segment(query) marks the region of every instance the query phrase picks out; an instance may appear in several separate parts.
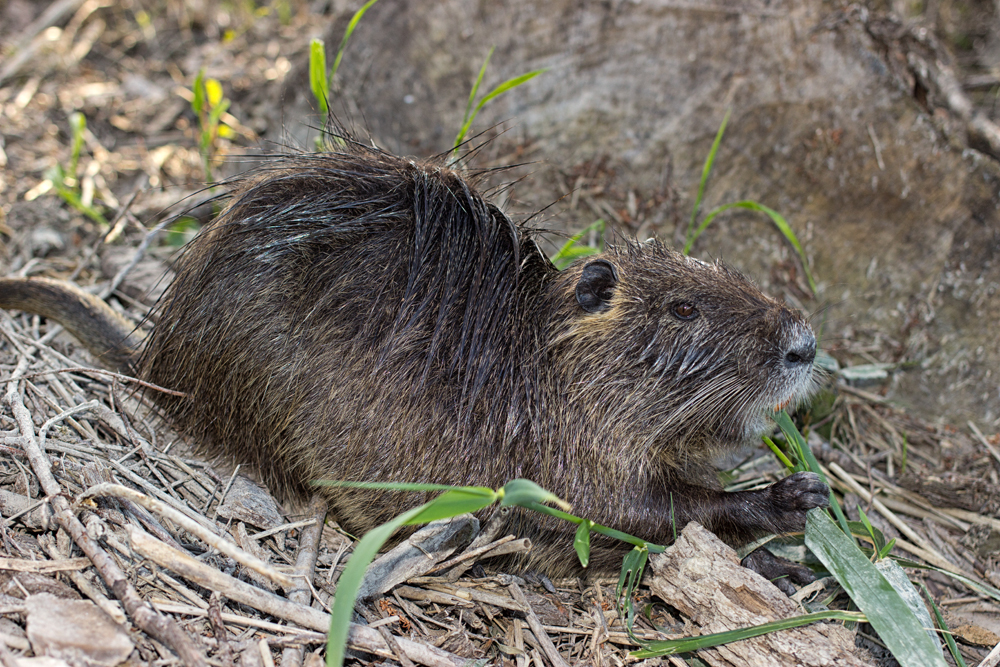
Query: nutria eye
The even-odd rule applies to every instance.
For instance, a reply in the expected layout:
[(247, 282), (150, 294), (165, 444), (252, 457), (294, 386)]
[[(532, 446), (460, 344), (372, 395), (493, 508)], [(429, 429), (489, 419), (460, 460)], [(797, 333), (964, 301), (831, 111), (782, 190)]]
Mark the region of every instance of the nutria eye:
[(673, 314), (681, 320), (691, 320), (698, 316), (698, 310), (694, 305), (684, 302), (686, 303), (680, 303), (673, 306)]

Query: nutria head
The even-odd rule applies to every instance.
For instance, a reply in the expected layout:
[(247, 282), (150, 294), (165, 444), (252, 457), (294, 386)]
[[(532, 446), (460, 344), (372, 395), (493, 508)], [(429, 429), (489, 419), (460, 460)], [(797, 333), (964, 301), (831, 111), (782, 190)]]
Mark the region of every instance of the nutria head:
[(711, 264), (685, 256), (654, 240), (642, 244), (627, 242), (572, 267), (556, 278), (553, 293), (558, 304), (554, 311), (548, 345), (549, 355), (570, 399), (589, 403), (588, 412), (600, 418), (632, 447), (648, 454), (667, 453), (674, 464), (760, 440), (759, 436), (773, 426), (768, 417), (777, 410), (806, 398), (813, 388), (814, 335), (802, 315), (762, 293), (747, 277), (719, 262)]

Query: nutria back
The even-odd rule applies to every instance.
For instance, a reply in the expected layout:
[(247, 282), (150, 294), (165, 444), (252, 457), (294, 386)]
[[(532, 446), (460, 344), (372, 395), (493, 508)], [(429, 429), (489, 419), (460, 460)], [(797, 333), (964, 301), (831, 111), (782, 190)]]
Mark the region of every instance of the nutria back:
[[(176, 278), (162, 299), (138, 366), (145, 380), (186, 393), (186, 398), (158, 395), (156, 400), (210, 454), (252, 465), (280, 496), (302, 494), (317, 480), (427, 482), (498, 487), (515, 478), (529, 478), (571, 502), (574, 513), (652, 541), (666, 544), (688, 520), (697, 519), (733, 545), (763, 533), (802, 530), (807, 509), (826, 504), (827, 487), (809, 473), (798, 473), (762, 490), (722, 493), (712, 465), (720, 455), (756, 442), (776, 408), (802, 399), (811, 391), (815, 338), (802, 316), (763, 294), (751, 281), (727, 267), (687, 258), (657, 242), (626, 241), (559, 272), (540, 251), (529, 232), (483, 198), (466, 175), (434, 162), (416, 162), (349, 142), (341, 152), (293, 156), (276, 161), (236, 183), (230, 205), (190, 243), (176, 263)], [(517, 510), (501, 517), (507, 528), (537, 543), (526, 564), (554, 574), (572, 567), (572, 524)], [(346, 530), (358, 535), (424, 499), (415, 495), (324, 487), (334, 515)], [(592, 566), (614, 566), (621, 543), (595, 539)], [(0, 305), (15, 290), (0, 280)]]

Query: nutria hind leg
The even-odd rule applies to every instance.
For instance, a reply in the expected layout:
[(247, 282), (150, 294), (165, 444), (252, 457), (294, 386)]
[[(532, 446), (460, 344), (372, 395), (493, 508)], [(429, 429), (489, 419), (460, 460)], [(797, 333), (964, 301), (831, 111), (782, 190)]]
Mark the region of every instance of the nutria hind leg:
[(775, 555), (765, 548), (761, 547), (752, 552), (740, 562), (743, 566), (761, 575), (777, 586), (781, 591), (790, 596), (794, 594), (796, 590), (792, 583), (803, 585), (810, 583), (816, 579), (815, 575), (808, 567)]

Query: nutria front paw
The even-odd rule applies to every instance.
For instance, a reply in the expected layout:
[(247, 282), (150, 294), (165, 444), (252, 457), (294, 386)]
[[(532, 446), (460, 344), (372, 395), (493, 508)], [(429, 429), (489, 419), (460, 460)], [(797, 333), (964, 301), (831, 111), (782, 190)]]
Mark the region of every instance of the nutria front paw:
[(789, 476), (775, 483), (769, 488), (772, 507), (782, 524), (781, 531), (804, 530), (807, 510), (819, 507), (827, 507), (829, 503), (829, 488), (816, 473), (802, 471)]

